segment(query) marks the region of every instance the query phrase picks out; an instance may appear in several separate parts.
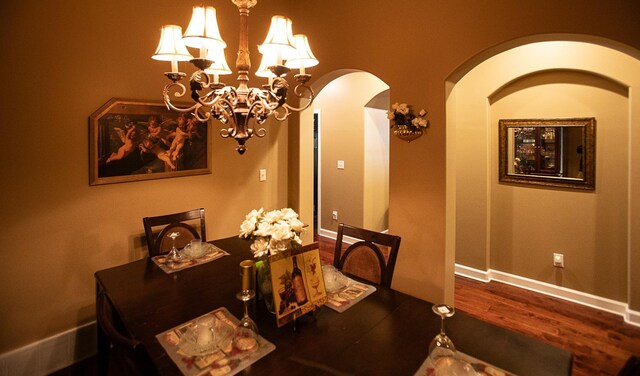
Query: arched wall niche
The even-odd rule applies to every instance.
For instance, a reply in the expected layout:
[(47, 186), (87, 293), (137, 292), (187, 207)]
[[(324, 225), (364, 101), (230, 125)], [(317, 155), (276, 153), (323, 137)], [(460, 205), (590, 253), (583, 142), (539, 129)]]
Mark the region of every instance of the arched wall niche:
[[(547, 286), (553, 292), (555, 287), (583, 297), (583, 302), (625, 315), (628, 321), (640, 323), (640, 278), (635, 271), (640, 267), (640, 221), (640, 152), (635, 145), (640, 145), (640, 101), (636, 93), (640, 90), (640, 52), (617, 42), (591, 36), (567, 35), (541, 35), (511, 41), (483, 52), (461, 65), (446, 81), (447, 167), (446, 253), (456, 259), (456, 271), (483, 279), (505, 279), (522, 285)], [(497, 120), (501, 118), (554, 118), (595, 116), (597, 121), (596, 150), (596, 190), (590, 193), (559, 189), (537, 188), (499, 184), (497, 177)], [(553, 252), (565, 253), (565, 269), (552, 267)]]
[(447, 78), (447, 83), (455, 84), (470, 71), (485, 61), (503, 52), (525, 45), (543, 42), (556, 41), (586, 43), (609, 48), (628, 55), (640, 61), (640, 51), (632, 47), (614, 40), (592, 35), (557, 33), (548, 33), (546, 34), (540, 34), (517, 38), (511, 40), (489, 48), (481, 52), (470, 58), (458, 66)]
[(605, 76), (589, 71), (574, 69), (550, 69), (533, 72), (517, 78), (507, 83), (488, 96), (489, 104), (492, 104), (502, 99), (519, 91), (536, 86), (565, 83), (579, 85), (584, 85), (598, 88), (612, 92), (622, 96), (628, 97), (630, 88), (623, 83)]

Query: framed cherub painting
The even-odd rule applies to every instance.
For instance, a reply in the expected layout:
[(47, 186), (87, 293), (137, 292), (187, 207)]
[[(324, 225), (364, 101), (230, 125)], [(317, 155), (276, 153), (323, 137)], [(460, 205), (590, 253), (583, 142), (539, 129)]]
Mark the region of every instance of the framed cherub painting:
[(95, 185), (211, 173), (210, 161), (211, 159), (210, 124), (198, 121), (192, 114), (169, 111), (163, 103), (113, 98), (89, 116), (90, 154), (90, 185)]

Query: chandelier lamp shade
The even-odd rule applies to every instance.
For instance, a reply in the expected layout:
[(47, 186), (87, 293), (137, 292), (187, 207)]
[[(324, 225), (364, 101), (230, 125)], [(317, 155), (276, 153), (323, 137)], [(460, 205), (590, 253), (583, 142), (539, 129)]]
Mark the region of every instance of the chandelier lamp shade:
[[(216, 16), (216, 9), (210, 6), (194, 6), (191, 19), (183, 34), (182, 27), (175, 25), (162, 26), (160, 40), (152, 59), (171, 62), (171, 71), (165, 73), (171, 82), (164, 87), (163, 96), (166, 106), (175, 111), (192, 113), (198, 120), (204, 122), (213, 118), (219, 120), (224, 126), (220, 132), (222, 137), (235, 139), (239, 145), (235, 148), (241, 155), (246, 151), (245, 142), (253, 136), (264, 137), (267, 131), (261, 126), (272, 116), (282, 122), (293, 112), (299, 112), (309, 107), (314, 99), (314, 92), (308, 84), (311, 77), (305, 70), (318, 64), (305, 35), (292, 33), (292, 22), (289, 18), (277, 15), (272, 17), (270, 27), (263, 43), (257, 47), (263, 57), (255, 75), (268, 81), (259, 88), (249, 86), (249, 72), (251, 68), (248, 45), (248, 17), (250, 8), (256, 5), (257, 0), (230, 0), (238, 7), (240, 16), (240, 30), (238, 54), (236, 60), (237, 86), (226, 85), (220, 81), (220, 76), (233, 74), (226, 61), (224, 51), (227, 46), (220, 34)], [(178, 62), (188, 61), (197, 69), (190, 76), (188, 88), (181, 81), (188, 75), (179, 70)], [(294, 91), (289, 91), (289, 82), (284, 78), (293, 70)], [(287, 103), (287, 95), (298, 97), (297, 107)], [(189, 93), (192, 104), (176, 104)], [(187, 47), (196, 50), (193, 56)]]

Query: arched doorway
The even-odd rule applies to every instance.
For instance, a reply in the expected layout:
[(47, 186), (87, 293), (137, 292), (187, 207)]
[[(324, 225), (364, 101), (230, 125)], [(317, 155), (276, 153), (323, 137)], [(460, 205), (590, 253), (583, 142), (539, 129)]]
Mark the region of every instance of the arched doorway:
[[(370, 73), (352, 70), (333, 72), (319, 79), (315, 90), (317, 94), (312, 107), (301, 114), (300, 138), (300, 215), (315, 221), (314, 232), (333, 238), (340, 222), (384, 232), (388, 227), (389, 143), (389, 126), (386, 114), (389, 104), (388, 85)], [(316, 179), (308, 172), (307, 168), (315, 172)], [(315, 208), (307, 203), (315, 201)], [(315, 192), (317, 199), (312, 199)]]

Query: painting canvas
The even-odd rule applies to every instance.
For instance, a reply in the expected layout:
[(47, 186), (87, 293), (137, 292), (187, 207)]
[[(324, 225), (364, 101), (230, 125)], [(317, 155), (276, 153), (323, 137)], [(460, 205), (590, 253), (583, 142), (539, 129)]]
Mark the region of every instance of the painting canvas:
[(318, 248), (303, 252), (297, 251), (280, 253), (270, 257), (271, 274), (274, 302), (274, 306), (276, 311), (277, 323), (279, 327), (302, 315), (311, 311), (327, 302), (327, 297)]
[(171, 111), (161, 102), (148, 102), (113, 98), (90, 116), (90, 184), (94, 185), (190, 175), (211, 173), (210, 164), (211, 149), (208, 123), (200, 122), (191, 114)]

